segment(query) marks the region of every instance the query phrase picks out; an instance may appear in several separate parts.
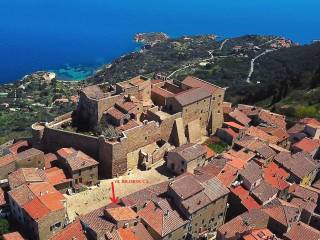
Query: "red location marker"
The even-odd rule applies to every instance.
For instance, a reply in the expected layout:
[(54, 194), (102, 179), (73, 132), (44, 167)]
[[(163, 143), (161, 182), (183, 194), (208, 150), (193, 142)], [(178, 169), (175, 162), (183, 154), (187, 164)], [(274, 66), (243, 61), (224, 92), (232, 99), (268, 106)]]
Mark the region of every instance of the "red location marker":
[(111, 183), (112, 187), (112, 197), (110, 197), (110, 200), (113, 202), (111, 203), (116, 203), (114, 204), (118, 203), (118, 199), (115, 194), (114, 182)]

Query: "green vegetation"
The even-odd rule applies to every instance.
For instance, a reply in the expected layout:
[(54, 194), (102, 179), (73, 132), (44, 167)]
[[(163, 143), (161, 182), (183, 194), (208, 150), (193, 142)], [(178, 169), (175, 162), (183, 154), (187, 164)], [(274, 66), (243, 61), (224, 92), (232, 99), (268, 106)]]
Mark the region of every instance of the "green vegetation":
[(224, 143), (226, 142), (220, 141), (215, 142), (209, 143), (206, 145), (216, 153), (219, 154), (223, 152), (228, 149), (228, 144)]
[[(211, 36), (196, 36), (165, 40), (143, 51), (128, 54), (116, 60), (109, 66), (104, 67), (86, 81), (81, 83), (73, 82), (62, 82), (55, 79), (51, 81), (46, 80), (41, 73), (36, 73), (12, 84), (0, 85), (0, 144), (10, 139), (28, 136), (31, 124), (37, 121), (50, 121), (56, 116), (73, 110), (76, 104), (71, 100), (71, 96), (76, 95), (78, 90), (86, 84), (109, 82), (113, 83), (121, 81), (140, 75), (151, 77), (157, 74), (169, 75), (176, 70), (188, 65), (188, 67), (176, 73), (173, 77), (179, 80), (190, 74), (223, 87), (228, 87), (226, 94), (226, 101), (237, 103), (256, 104), (287, 115), (292, 120), (307, 116), (319, 118), (320, 103), (320, 43), (277, 50), (267, 54), (257, 60), (255, 66), (255, 70), (251, 79), (252, 83), (247, 83), (246, 79), (249, 71), (251, 59), (270, 48), (269, 44), (263, 45), (276, 37), (272, 36), (264, 36), (248, 35), (237, 38), (233, 38), (226, 41), (224, 47), (220, 49), (223, 40), (218, 41)], [(56, 104), (56, 99), (67, 99), (70, 103)], [(234, 46), (241, 46), (245, 49), (240, 52), (234, 51)], [(2, 108), (1, 104), (9, 104), (9, 107)], [(252, 46), (260, 46), (260, 48), (252, 48)]]
[[(0, 219), (0, 236), (2, 236), (2, 235), (10, 232), (10, 226), (8, 220), (4, 219)], [(3, 238), (1, 237), (0, 237), (1, 240)]]

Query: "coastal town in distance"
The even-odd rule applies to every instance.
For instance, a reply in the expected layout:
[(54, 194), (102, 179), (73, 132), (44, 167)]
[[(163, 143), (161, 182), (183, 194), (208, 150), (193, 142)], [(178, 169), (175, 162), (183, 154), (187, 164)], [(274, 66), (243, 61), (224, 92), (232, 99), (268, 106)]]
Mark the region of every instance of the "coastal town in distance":
[[(140, 52), (125, 56), (96, 73), (93, 81), (62, 81), (52, 72), (36, 72), (13, 84), (6, 84), (0, 87), (0, 111), (9, 116), (39, 113), (52, 110), (54, 117), (49, 121), (33, 122), (24, 136), (6, 140), (0, 147), (0, 219), (8, 219), (11, 231), (0, 237), (5, 240), (33, 239), (38, 240), (180, 240), (184, 239), (195, 240), (320, 240), (320, 211), (319, 207), (320, 181), (320, 120), (304, 108), (303, 115), (301, 108), (296, 110), (297, 115), (292, 114), (289, 98), (278, 108), (271, 108), (257, 101), (258, 105), (247, 103), (235, 103), (228, 101), (230, 88), (199, 77), (199, 72), (212, 71), (211, 67), (230, 65), (228, 58), (232, 58), (241, 69), (243, 61), (248, 64), (242, 80), (245, 84), (259, 86), (265, 83), (253, 79), (260, 58), (273, 54), (286, 54), (289, 50), (299, 48), (298, 44), (285, 38), (273, 36), (246, 36), (242, 38), (217, 40), (215, 35), (189, 37), (173, 40), (163, 33), (136, 34), (135, 40), (143, 44)], [(199, 56), (178, 64), (174, 69), (146, 74), (142, 71), (134, 77), (124, 78), (122, 67), (140, 61), (136, 54), (146, 55), (154, 53), (159, 46), (184, 54), (191, 47)], [(320, 71), (310, 78), (315, 90), (320, 82)], [(109, 78), (109, 72), (118, 68), (117, 79)], [(282, 87), (272, 101), (288, 88)], [(57, 97), (51, 98), (48, 92), (54, 92)], [(185, 74), (188, 69), (192, 69), (194, 74)], [(248, 93), (238, 93), (237, 97)], [(318, 47), (320, 43), (310, 45)]]

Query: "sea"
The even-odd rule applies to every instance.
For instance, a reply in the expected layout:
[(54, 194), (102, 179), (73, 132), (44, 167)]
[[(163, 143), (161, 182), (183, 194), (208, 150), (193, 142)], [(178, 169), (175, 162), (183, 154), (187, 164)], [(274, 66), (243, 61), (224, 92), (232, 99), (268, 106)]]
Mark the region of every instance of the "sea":
[(292, 39), (301, 44), (307, 44), (320, 38), (320, 21), (319, 14), (320, 0), (0, 0), (0, 83), (6, 83), (21, 79), (25, 75), (40, 70), (48, 70), (56, 72), (60, 79), (71, 80), (82, 80), (94, 73), (101, 66), (111, 62), (122, 55), (139, 49), (139, 45), (133, 41), (134, 34), (142, 32), (165, 32), (171, 37), (177, 37), (185, 35), (216, 34), (222, 38), (239, 36), (249, 34), (279, 35)]

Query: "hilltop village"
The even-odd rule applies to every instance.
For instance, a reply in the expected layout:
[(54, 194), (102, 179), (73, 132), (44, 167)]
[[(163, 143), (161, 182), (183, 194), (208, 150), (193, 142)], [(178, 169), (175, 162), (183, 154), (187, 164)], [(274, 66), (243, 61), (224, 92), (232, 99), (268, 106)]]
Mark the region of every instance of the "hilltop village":
[[(87, 86), (80, 91), (78, 104), (75, 111), (58, 117), (51, 122), (37, 122), (32, 125), (32, 138), (9, 142), (0, 147), (0, 215), (10, 220), (16, 231), (4, 235), (3, 239), (37, 239), (154, 240), (208, 239), (229, 240), (274, 240), (278, 239), (293, 240), (307, 239), (316, 240), (320, 238), (320, 219), (318, 202), (320, 191), (319, 169), (320, 151), (320, 122), (312, 118), (304, 118), (293, 124), (287, 125), (286, 117), (258, 107), (240, 104), (234, 106), (224, 100), (226, 89), (191, 76), (179, 81), (160, 76), (153, 79), (141, 76), (114, 84), (103, 84)], [(104, 188), (106, 182), (121, 188), (119, 199), (109, 199), (114, 188)], [(100, 199), (97, 193), (101, 190), (104, 196)]]

